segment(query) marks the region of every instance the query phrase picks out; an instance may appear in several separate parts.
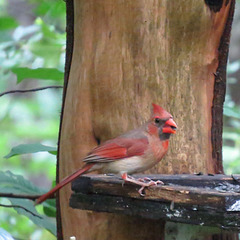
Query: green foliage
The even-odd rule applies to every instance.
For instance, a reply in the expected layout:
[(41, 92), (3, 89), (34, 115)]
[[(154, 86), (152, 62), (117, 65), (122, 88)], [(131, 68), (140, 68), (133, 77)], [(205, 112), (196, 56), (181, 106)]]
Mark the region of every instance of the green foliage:
[(35, 143), (31, 144), (23, 144), (16, 146), (11, 149), (10, 153), (5, 156), (4, 158), (9, 158), (18, 155), (31, 153), (44, 152), (48, 152), (55, 155), (57, 154), (57, 148), (55, 147), (46, 146), (39, 143)]
[(59, 71), (58, 69), (50, 68), (39, 68), (35, 69), (25, 68), (14, 68), (13, 67), (12, 72), (17, 75), (17, 83), (20, 83), (22, 80), (27, 79), (32, 79), (30, 78), (37, 79), (56, 80), (62, 80), (63, 78), (63, 72)]
[(18, 214), (23, 215), (24, 215), (34, 223), (40, 227), (44, 228), (51, 232), (52, 234), (56, 235), (56, 224), (55, 219), (52, 219), (44, 215), (39, 214), (36, 210), (34, 204), (34, 202), (30, 200), (22, 199), (9, 198), (10, 202), (15, 206), (20, 206), (24, 208), (16, 207), (14, 207)]
[(51, 217), (56, 217), (56, 202), (54, 199), (50, 199), (43, 203), (44, 207), (43, 205), (43, 211), (46, 216)]
[[(43, 190), (37, 187), (27, 180), (20, 175), (16, 175), (10, 172), (11, 171), (4, 172), (0, 171), (0, 192), (3, 193), (11, 193), (25, 195), (23, 194), (30, 195), (37, 195), (42, 194), (45, 192)], [(26, 216), (37, 225), (41, 227), (43, 227), (51, 232), (51, 233), (56, 234), (56, 226), (54, 220), (47, 217), (38, 213), (35, 208), (34, 203), (33, 201), (26, 199), (20, 199), (12, 198), (8, 197), (9, 201), (14, 205), (14, 209), (20, 214)], [(20, 207), (15, 207), (17, 206), (22, 206)]]
[(29, 181), (24, 178), (24, 177), (20, 175), (16, 175), (10, 172), (11, 171), (5, 171), (7, 172), (0, 171), (0, 192), (8, 193), (27, 194), (31, 194), (35, 195), (42, 194), (44, 191), (40, 189), (34, 185)]
[[(11, 170), (17, 177), (9, 172), (4, 172), (4, 176), (8, 178), (8, 185), (0, 179), (0, 191), (4, 192), (38, 194), (45, 192), (42, 188), (49, 189), (52, 181), (55, 177), (56, 165), (56, 160), (54, 155), (49, 154), (49, 152), (56, 154), (56, 148), (46, 147), (56, 145), (59, 127), (59, 115), (61, 107), (61, 90), (52, 90), (16, 95), (6, 95), (0, 98), (1, 111), (0, 116), (1, 123), (0, 128), (1, 135), (0, 142), (0, 151), (2, 159), (12, 148), (8, 159), (0, 161), (0, 170)], [(18, 13), (11, 12), (11, 17), (7, 12), (11, 7), (7, 1), (0, 1), (0, 85), (1, 91), (12, 90), (19, 88), (25, 89), (50, 85), (63, 84), (63, 79), (65, 48), (65, 16), (66, 12), (64, 0), (28, 0), (16, 2), (21, 7), (20, 11), (28, 21), (23, 24)], [(19, 205), (29, 210), (28, 212), (22, 208), (0, 208), (0, 228), (4, 229), (17, 239), (32, 239), (36, 240), (45, 239), (52, 240), (57, 238), (52, 233), (56, 233), (55, 224), (55, 200), (50, 200), (35, 209), (32, 201), (24, 199), (13, 199), (0, 198), (0, 203), (8, 205)], [(32, 144), (40, 141), (45, 145)], [(16, 178), (19, 184), (12, 182)], [(16, 86), (16, 78), (18, 83)]]
[(16, 20), (16, 19), (13, 18), (8, 16), (4, 16), (6, 17), (0, 17), (0, 29), (1, 31), (15, 28), (19, 25), (18, 24)]
[[(2, 30), (2, 34), (0, 34), (0, 62), (1, 68), (0, 73), (7, 70), (9, 72), (14, 68), (18, 67), (22, 67), (26, 68), (26, 66), (31, 69), (42, 68), (56, 68), (62, 72), (64, 68), (65, 42), (66, 35), (64, 25), (60, 26), (57, 20), (58, 25), (56, 26), (46, 23), (46, 19), (49, 17), (40, 18), (42, 17), (37, 17), (32, 24), (27, 26), (18, 25), (13, 31), (6, 32), (5, 30), (0, 28), (0, 32)], [(9, 28), (14, 26), (18, 22), (11, 17), (7, 17), (9, 18), (7, 26), (3, 21), (3, 28)], [(62, 6), (65, 10), (65, 6), (63, 2), (55, 1), (51, 1), (51, 3), (56, 2)], [(58, 79), (63, 76), (58, 73)], [(4, 76), (6, 76), (6, 72), (4, 72)], [(58, 30), (55, 28), (58, 27)], [(40, 76), (43, 77), (43, 74)]]

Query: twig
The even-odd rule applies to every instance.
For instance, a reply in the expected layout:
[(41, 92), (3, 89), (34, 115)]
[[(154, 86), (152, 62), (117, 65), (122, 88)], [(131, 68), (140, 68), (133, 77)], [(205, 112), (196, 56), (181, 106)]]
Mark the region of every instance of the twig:
[(38, 88), (23, 90), (13, 90), (7, 91), (0, 93), (0, 97), (6, 95), (6, 94), (19, 93), (34, 92), (47, 89), (56, 88), (64, 88), (61, 86), (47, 86), (45, 87)]
[(19, 205), (10, 205), (0, 204), (0, 207), (15, 208), (19, 208), (23, 209), (27, 212), (33, 215), (34, 216), (42, 219), (42, 217), (36, 214), (24, 207)]
[[(0, 193), (0, 197), (13, 198), (17, 198), (26, 199), (35, 200), (41, 196), (42, 195), (23, 195), (19, 194), (7, 193)], [(53, 197), (49, 197), (51, 198), (55, 198), (54, 195)]]

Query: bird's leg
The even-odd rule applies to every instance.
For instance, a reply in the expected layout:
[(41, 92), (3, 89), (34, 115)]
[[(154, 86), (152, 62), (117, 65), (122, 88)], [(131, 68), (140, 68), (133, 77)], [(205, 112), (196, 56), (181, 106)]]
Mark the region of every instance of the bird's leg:
[(121, 176), (124, 181), (126, 182), (130, 182), (135, 184), (141, 186), (141, 187), (138, 191), (141, 196), (144, 196), (143, 191), (145, 187), (149, 187), (154, 185), (155, 187), (158, 184), (162, 184), (164, 183), (158, 180), (159, 181), (153, 181), (148, 179), (148, 183), (147, 181), (146, 183), (144, 179), (136, 179), (132, 177), (127, 175), (127, 173), (123, 173)]
[[(133, 181), (136, 180), (135, 178), (129, 175), (128, 176), (127, 173), (125, 173), (124, 172), (121, 176), (124, 181), (122, 183), (122, 187), (123, 187), (125, 182), (131, 182), (132, 179)], [(126, 174), (126, 178), (129, 180), (125, 180), (125, 178), (124, 180), (125, 176), (124, 173), (125, 174)], [(124, 179), (123, 176), (124, 174), (124, 176)], [(136, 182), (136, 184), (137, 184), (137, 183)]]

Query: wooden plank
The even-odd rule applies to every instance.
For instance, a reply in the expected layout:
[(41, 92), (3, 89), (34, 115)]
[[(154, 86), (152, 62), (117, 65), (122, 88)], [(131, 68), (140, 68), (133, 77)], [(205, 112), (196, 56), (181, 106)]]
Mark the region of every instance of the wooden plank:
[[(224, 190), (226, 188), (225, 183), (232, 184), (234, 189), (231, 191), (240, 192), (240, 175), (236, 174), (231, 176), (222, 174), (211, 175), (213, 174), (205, 175), (200, 173), (195, 174), (178, 174), (174, 175), (162, 174), (157, 174), (145, 175), (143, 174), (133, 175), (133, 177), (138, 178), (142, 178), (147, 177), (155, 181), (160, 180), (167, 184), (171, 184), (185, 186), (204, 187), (208, 187), (212, 188), (216, 187), (220, 190)], [(100, 174), (92, 174), (90, 175), (84, 175), (79, 178), (73, 182), (72, 187), (74, 191), (78, 191), (78, 184), (84, 184), (84, 181), (97, 182), (108, 182), (117, 183), (122, 182), (122, 178), (119, 176), (111, 174), (106, 175)]]
[[(116, 176), (92, 175), (87, 175), (80, 178), (72, 184), (72, 190), (76, 192), (94, 194), (121, 196), (129, 197), (143, 200), (172, 201), (176, 203), (183, 203), (199, 205), (207, 205), (215, 208), (228, 209), (240, 198), (240, 184), (230, 176), (220, 175), (211, 176), (183, 175), (148, 175), (148, 177), (154, 180), (161, 180), (166, 184), (145, 189), (145, 197), (140, 196), (138, 192), (139, 186), (127, 183), (125, 183), (123, 188), (123, 182), (121, 178)], [(136, 175), (135, 178), (143, 177), (143, 175)]]
[[(140, 196), (137, 191), (139, 187), (132, 184), (125, 183), (123, 187), (121, 178), (117, 176), (93, 175), (86, 175), (73, 182), (72, 187), (73, 193), (70, 200), (70, 207), (75, 208), (104, 212), (108, 212), (124, 214), (132, 216), (138, 216), (151, 219), (163, 219), (168, 221), (211, 226), (217, 226), (225, 229), (240, 230), (240, 220), (239, 216), (240, 206), (240, 185), (238, 181), (239, 175), (234, 176), (218, 175), (211, 176), (205, 175), (148, 175), (149, 178), (156, 180), (161, 180), (166, 184), (158, 186), (145, 189), (145, 197)], [(138, 175), (134, 177), (143, 177), (143, 175)]]
[(145, 218), (158, 220), (159, 219), (163, 219), (167, 221), (184, 223), (205, 226), (211, 226), (218, 227), (223, 229), (236, 231), (240, 231), (240, 218), (238, 212), (225, 213), (222, 211), (218, 211), (214, 209), (206, 207), (202, 208), (198, 206), (192, 206), (176, 204), (175, 203), (173, 208), (170, 202), (162, 202), (147, 200), (144, 201), (126, 197), (114, 196), (101, 195), (93, 194), (86, 194), (76, 193), (71, 196), (70, 202), (70, 206), (73, 208), (88, 210), (99, 212), (105, 212), (112, 213), (123, 214), (131, 216), (136, 216)]

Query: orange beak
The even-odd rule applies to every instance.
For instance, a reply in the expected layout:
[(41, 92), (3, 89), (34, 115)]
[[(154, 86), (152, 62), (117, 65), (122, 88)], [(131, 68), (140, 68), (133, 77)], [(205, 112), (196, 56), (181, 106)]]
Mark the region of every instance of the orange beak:
[(170, 118), (170, 119), (166, 121), (163, 127), (162, 132), (164, 133), (168, 133), (175, 134), (177, 129), (177, 125), (176, 124), (172, 118)]

